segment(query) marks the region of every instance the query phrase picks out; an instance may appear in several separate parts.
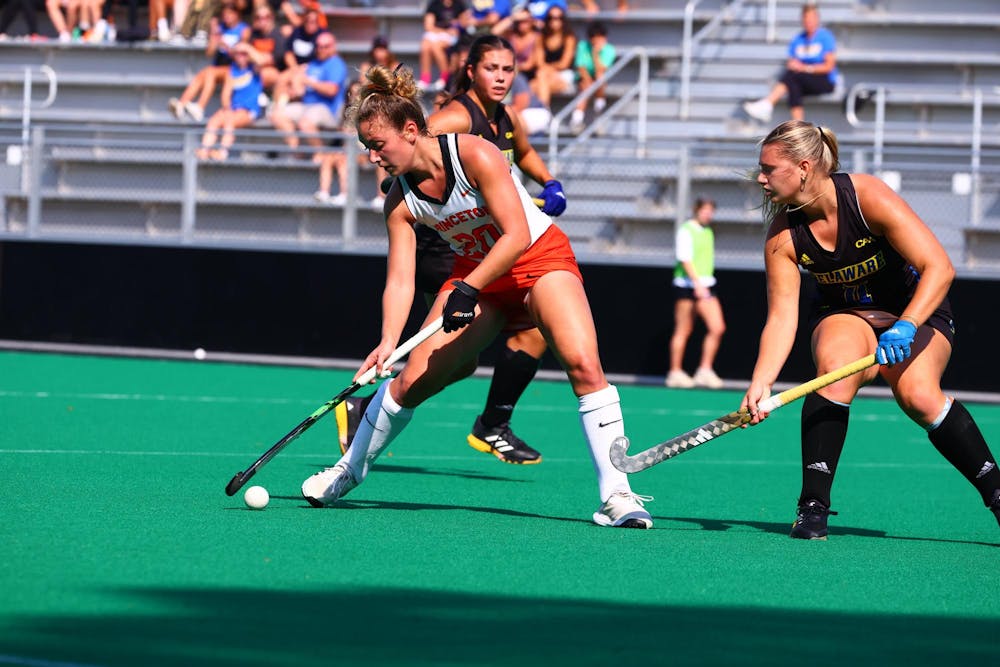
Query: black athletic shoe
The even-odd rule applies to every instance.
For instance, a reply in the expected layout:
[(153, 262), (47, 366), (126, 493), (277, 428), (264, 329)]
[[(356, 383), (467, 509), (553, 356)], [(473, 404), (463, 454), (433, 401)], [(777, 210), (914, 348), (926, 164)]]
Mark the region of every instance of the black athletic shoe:
[(334, 409), (341, 453), (346, 453), (350, 446), (362, 418), (363, 412), (361, 407), (366, 398), (351, 396), (340, 403)]
[(826, 540), (828, 533), (827, 523), (829, 515), (837, 515), (837, 512), (831, 510), (818, 501), (810, 500), (798, 506), (796, 519), (792, 526), (790, 537), (798, 539)]
[(989, 508), (994, 513), (999, 525), (1000, 523), (1000, 488), (994, 491)]
[(515, 464), (536, 464), (541, 462), (542, 458), (540, 453), (529, 446), (512, 432), (508, 421), (492, 428), (487, 428), (482, 425), (481, 418), (477, 416), (472, 432), (467, 437), (468, 444), (477, 451), (492, 454), (503, 462)]

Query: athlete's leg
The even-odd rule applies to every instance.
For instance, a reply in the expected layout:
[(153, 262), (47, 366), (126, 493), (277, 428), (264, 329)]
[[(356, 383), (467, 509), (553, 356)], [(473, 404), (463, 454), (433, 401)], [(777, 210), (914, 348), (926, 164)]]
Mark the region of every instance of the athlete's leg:
[(882, 367), (882, 375), (890, 385), (898, 404), (910, 418), (928, 431), (928, 436), (934, 446), (978, 491), (986, 505), (991, 505), (1000, 486), (1000, 473), (996, 466), (996, 461), (975, 421), (961, 403), (945, 395), (940, 386), (940, 381), (951, 354), (951, 345), (942, 333), (924, 325), (919, 330), (911, 347), (913, 355), (904, 362), (890, 367)]
[(726, 326), (720, 301), (717, 297), (712, 296), (708, 298), (695, 300), (695, 308), (698, 314), (704, 322), (707, 330), (703, 342), (699, 368), (713, 370), (714, 362), (723, 336), (726, 330)]
[(619, 471), (611, 464), (609, 453), (611, 442), (624, 435), (624, 423), (617, 390), (607, 382), (599, 357), (596, 330), (588, 300), (582, 284), (577, 276), (567, 271), (553, 271), (540, 277), (529, 293), (527, 307), (568, 376), (574, 392), (578, 397), (581, 423), (590, 451), (597, 476), (602, 505), (593, 517), (599, 525), (647, 528), (653, 524), (650, 516), (642, 507), (642, 498), (632, 492), (627, 475)]

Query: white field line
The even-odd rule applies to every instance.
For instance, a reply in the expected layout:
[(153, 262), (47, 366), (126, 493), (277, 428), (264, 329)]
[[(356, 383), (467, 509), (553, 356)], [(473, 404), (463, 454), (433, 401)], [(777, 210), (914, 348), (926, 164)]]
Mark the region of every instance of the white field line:
[[(167, 451), (151, 450), (93, 450), (43, 449), (36, 448), (30, 449), (0, 448), (0, 455), (113, 456), (232, 458), (248, 458), (254, 455), (248, 452)], [(672, 464), (717, 466), (791, 466), (798, 467), (802, 464), (796, 460), (729, 459), (724, 460), (693, 457), (675, 460)], [(951, 467), (945, 462), (920, 464), (900, 462), (879, 462), (857, 463), (842, 461), (837, 468), (886, 469), (942, 469)], [(392, 459), (398, 461), (449, 461), (460, 462), (480, 459), (473, 454), (463, 455), (432, 455), (407, 453), (405, 449), (393, 451)], [(546, 457), (544, 461), (552, 463), (569, 463), (576, 464), (590, 461), (589, 457), (581, 457)], [(324, 455), (321, 453), (281, 453), (283, 459), (315, 459)]]

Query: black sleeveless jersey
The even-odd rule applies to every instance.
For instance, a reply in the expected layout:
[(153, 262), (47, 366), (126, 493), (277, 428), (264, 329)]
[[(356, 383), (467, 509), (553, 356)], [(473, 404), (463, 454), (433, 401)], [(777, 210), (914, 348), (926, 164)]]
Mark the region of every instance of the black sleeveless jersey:
[(810, 230), (804, 214), (800, 211), (788, 212), (788, 222), (798, 264), (815, 278), (818, 289), (818, 303), (813, 304), (817, 316), (844, 309), (871, 309), (900, 314), (909, 302), (919, 280), (918, 272), (885, 239), (872, 233), (863, 217), (850, 176), (844, 172), (830, 175), (835, 185), (838, 207), (837, 234), (836, 248), (831, 252), (820, 246)]
[(504, 155), (511, 166), (514, 162), (514, 127), (503, 103), (498, 103), (492, 121), (497, 127), (496, 133), (492, 128), (490, 121), (476, 102), (469, 98), (467, 93), (463, 93), (455, 98), (469, 113), (471, 121), (470, 133), (485, 139), (498, 147)]

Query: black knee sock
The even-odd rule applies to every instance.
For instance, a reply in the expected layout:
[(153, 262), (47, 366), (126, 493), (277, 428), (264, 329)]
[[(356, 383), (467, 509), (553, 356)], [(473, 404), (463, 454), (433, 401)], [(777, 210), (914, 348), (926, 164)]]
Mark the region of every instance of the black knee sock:
[(954, 400), (944, 420), (928, 433), (928, 437), (937, 450), (979, 491), (986, 505), (990, 504), (994, 492), (1000, 488), (1000, 472), (985, 440), (971, 415), (959, 401)]
[(829, 508), (832, 485), (836, 469), (845, 441), (848, 427), (849, 407), (832, 402), (813, 392), (806, 397), (803, 404), (801, 418), (802, 482), (802, 489), (799, 501), (801, 505), (809, 500), (818, 500)]
[(497, 362), (488, 394), (485, 408), (481, 416), (481, 421), (485, 427), (492, 427), (509, 421), (515, 405), (538, 370), (539, 360), (522, 351), (514, 351), (505, 346)]

